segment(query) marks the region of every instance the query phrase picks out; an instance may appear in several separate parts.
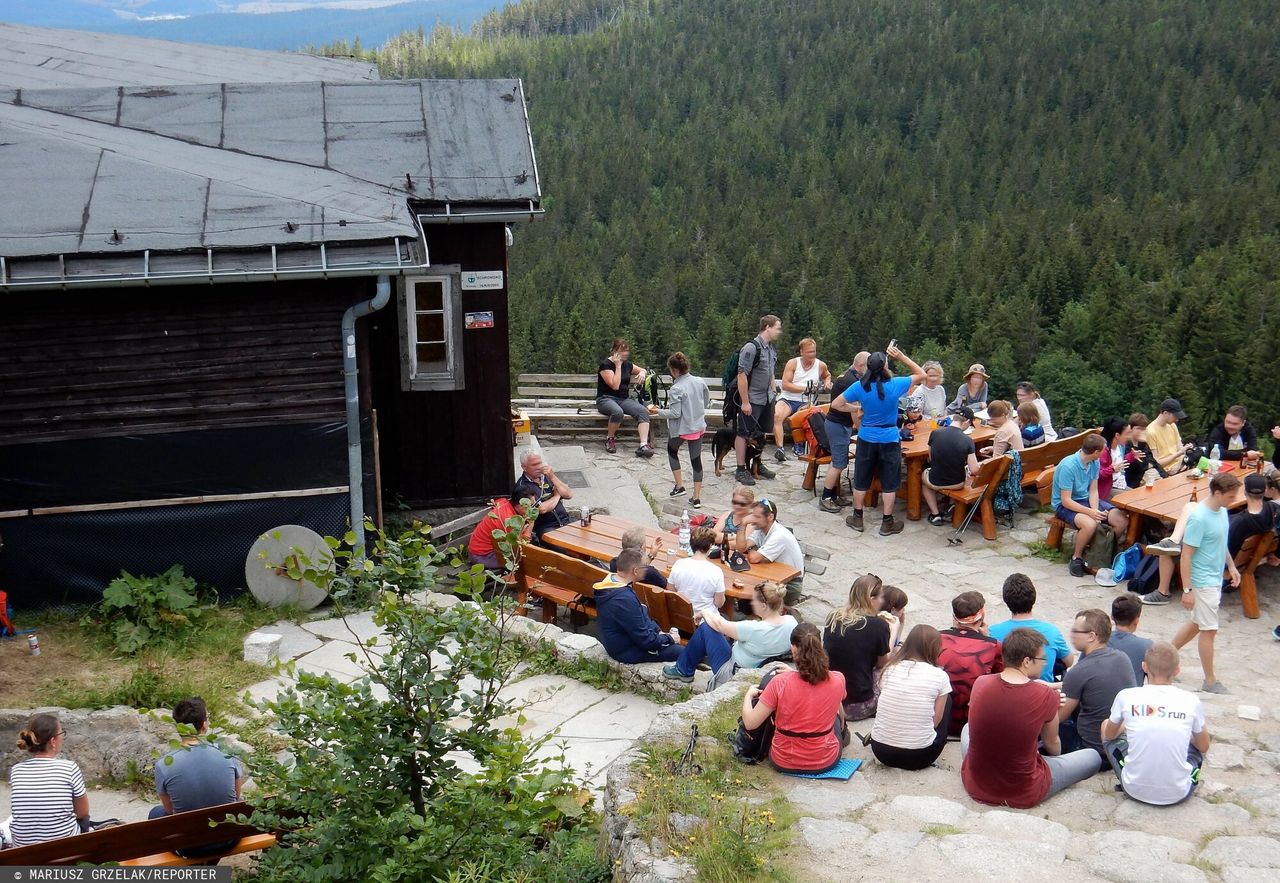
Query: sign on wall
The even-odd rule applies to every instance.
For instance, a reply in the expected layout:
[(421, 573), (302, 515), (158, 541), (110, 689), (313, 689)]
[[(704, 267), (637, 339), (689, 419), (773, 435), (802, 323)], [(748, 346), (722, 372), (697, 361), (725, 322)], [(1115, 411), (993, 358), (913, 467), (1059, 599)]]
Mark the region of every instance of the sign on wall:
[(461, 275), (461, 286), (463, 290), (491, 290), (504, 288), (504, 271), (464, 271)]
[(466, 312), (464, 325), (467, 330), (473, 329), (494, 328), (494, 313), (491, 311), (483, 311), (481, 312)]

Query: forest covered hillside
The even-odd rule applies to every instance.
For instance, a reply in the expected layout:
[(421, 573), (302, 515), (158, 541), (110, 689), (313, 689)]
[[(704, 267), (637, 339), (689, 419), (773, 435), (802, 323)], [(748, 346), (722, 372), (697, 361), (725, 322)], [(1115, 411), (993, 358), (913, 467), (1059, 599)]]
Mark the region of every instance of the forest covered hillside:
[(727, 354), (751, 335), (762, 312), (783, 316), (787, 352), (805, 334), (818, 338), (820, 354), (841, 368), (858, 348), (882, 348), (892, 336), (915, 358), (941, 357), (951, 390), (972, 360), (987, 364), (998, 394), (1011, 398), (1013, 382), (1029, 377), (1046, 393), (1059, 423), (1083, 423), (1154, 407), (1168, 394), (1181, 397), (1197, 429), (1237, 400), (1250, 406), (1258, 423), (1280, 418), (1280, 101), (1280, 1), (1208, 4), (1195, 0), (946, 0), (529, 0), (488, 16), (467, 37), (448, 31), (403, 35), (377, 53), (385, 76), (524, 77), (548, 212), (546, 222), (517, 229), (511, 279), (513, 364), (519, 371), (589, 371), (616, 335), (628, 337), (640, 361), (656, 365), (675, 348), (688, 352), (697, 373), (720, 375)]

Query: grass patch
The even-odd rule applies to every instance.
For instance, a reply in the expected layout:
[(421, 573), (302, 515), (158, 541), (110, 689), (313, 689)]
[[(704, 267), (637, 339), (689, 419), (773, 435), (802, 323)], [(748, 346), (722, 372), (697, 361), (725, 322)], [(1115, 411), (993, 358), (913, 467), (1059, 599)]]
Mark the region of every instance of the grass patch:
[(525, 665), (524, 676), (543, 674), (556, 674), (571, 678), (596, 688), (610, 692), (629, 692), (662, 704), (669, 704), (686, 700), (692, 692), (688, 687), (683, 688), (674, 699), (661, 692), (625, 682), (617, 671), (612, 668), (608, 661), (587, 659), (580, 656), (568, 661), (557, 656), (550, 644), (542, 644), (536, 649), (512, 648), (508, 649), (514, 656), (512, 662), (520, 661)]
[(954, 835), (962, 833), (961, 829), (955, 826), (947, 824), (932, 824), (926, 826), (922, 829), (923, 833), (929, 836), (941, 837)]
[[(626, 808), (646, 838), (653, 842), (656, 853), (665, 847), (669, 855), (690, 862), (696, 870), (696, 880), (717, 883), (789, 880), (785, 870), (775, 863), (791, 843), (789, 832), (796, 818), (792, 807), (776, 790), (776, 777), (770, 768), (744, 765), (734, 759), (725, 735), (735, 729), (740, 702), (731, 700), (720, 703), (699, 730), (700, 735), (714, 739), (713, 746), (695, 748), (693, 770), (675, 770), (685, 750), (684, 744), (645, 746), (643, 763), (638, 766), (637, 802)], [(690, 830), (678, 831), (672, 822), (672, 814), (694, 816), (701, 820)]]
[(1067, 561), (1066, 555), (1059, 549), (1055, 549), (1049, 546), (1042, 540), (1037, 540), (1026, 544), (1031, 556), (1043, 559), (1052, 562), (1061, 564)]
[(99, 708), (123, 704), (137, 708), (169, 707), (185, 696), (201, 695), (214, 717), (243, 713), (240, 696), (246, 687), (273, 674), (270, 668), (246, 663), (241, 659), (243, 636), (257, 628), (290, 616), (291, 611), (261, 607), (248, 594), (212, 611), (179, 638), (160, 642), (132, 657), (117, 651), (106, 625), (94, 610), (69, 611), (22, 617), (19, 628), (37, 628), (42, 652), (39, 658), (28, 655), (25, 640), (0, 641), (0, 669), (7, 673), (0, 691), (0, 707), (33, 707), (54, 705), (72, 708)]
[(655, 518), (660, 520), (663, 513), (658, 500), (643, 483), (637, 483)]

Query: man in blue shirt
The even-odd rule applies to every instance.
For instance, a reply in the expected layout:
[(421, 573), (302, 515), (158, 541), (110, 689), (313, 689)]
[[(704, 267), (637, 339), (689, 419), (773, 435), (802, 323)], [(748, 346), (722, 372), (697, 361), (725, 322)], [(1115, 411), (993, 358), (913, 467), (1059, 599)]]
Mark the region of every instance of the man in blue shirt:
[(989, 626), (988, 634), (1001, 642), (1016, 628), (1031, 628), (1045, 637), (1044, 655), (1046, 660), (1039, 677), (1046, 682), (1054, 682), (1055, 669), (1064, 670), (1074, 664), (1075, 659), (1060, 629), (1051, 623), (1035, 618), (1032, 613), (1036, 598), (1036, 589), (1030, 578), (1023, 573), (1012, 573), (1005, 579), (1002, 590), (1002, 600), (1011, 613), (1011, 619)]
[(1128, 522), (1126, 514), (1099, 498), (1098, 482), (1100, 467), (1098, 462), (1107, 444), (1101, 435), (1091, 433), (1085, 437), (1080, 450), (1066, 457), (1055, 466), (1051, 502), (1057, 518), (1077, 529), (1072, 557), (1069, 566), (1069, 574), (1074, 577), (1084, 577), (1088, 571), (1082, 554), (1101, 523), (1108, 523), (1118, 536), (1125, 534)]
[[(883, 536), (902, 532), (904, 525), (893, 517), (892, 510), (901, 481), (902, 458), (898, 425), (898, 400), (914, 385), (925, 379), (924, 370), (891, 343), (886, 352), (875, 352), (868, 358), (866, 371), (860, 380), (850, 385), (843, 394), (834, 398), (831, 406), (834, 411), (852, 412), (861, 404), (862, 413), (855, 456), (853, 514), (846, 518), (846, 524), (857, 532), (864, 531), (863, 504), (873, 479), (878, 474), (880, 479), (884, 516), (879, 532)], [(911, 371), (910, 376), (894, 377), (888, 366), (888, 358), (898, 359)]]
[(155, 763), (156, 788), (161, 804), (150, 811), (149, 819), (239, 801), (244, 773), (240, 760), (225, 754), (208, 739), (208, 722), (205, 702), (198, 696), (179, 701), (172, 712), (175, 725), (185, 725), (181, 747), (168, 752)]

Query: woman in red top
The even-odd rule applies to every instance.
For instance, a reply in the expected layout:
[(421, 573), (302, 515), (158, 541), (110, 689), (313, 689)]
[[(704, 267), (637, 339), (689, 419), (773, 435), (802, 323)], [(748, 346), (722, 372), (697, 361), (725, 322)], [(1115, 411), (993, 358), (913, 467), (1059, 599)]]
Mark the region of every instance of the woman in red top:
[(478, 563), (494, 571), (501, 571), (503, 567), (493, 534), (497, 531), (506, 532), (506, 521), (517, 515), (517, 511), (508, 498), (498, 498), (492, 501), (491, 511), (483, 517), (473, 530), (468, 543), (468, 557), (472, 564)]
[(843, 714), (845, 683), (842, 673), (832, 671), (817, 627), (810, 623), (801, 623), (792, 631), (790, 639), (795, 669), (786, 668), (767, 681), (763, 691), (758, 687), (751, 687), (743, 699), (742, 718), (745, 726), (753, 731), (774, 715), (775, 729), (770, 754), (773, 765), (781, 772), (824, 772), (835, 766), (848, 739)]
[[(1096, 752), (1086, 749), (1062, 755), (1058, 727), (1058, 714), (1062, 694), (1038, 679), (1046, 661), (1044, 636), (1028, 627), (1012, 630), (1002, 643), (1003, 672), (978, 677), (971, 694), (968, 723), (961, 733), (962, 780), (967, 793), (978, 802), (1027, 809), (1075, 783), (1087, 779), (1097, 772)], [(1045, 756), (1038, 753), (1037, 740), (1043, 740)]]

